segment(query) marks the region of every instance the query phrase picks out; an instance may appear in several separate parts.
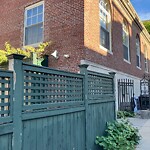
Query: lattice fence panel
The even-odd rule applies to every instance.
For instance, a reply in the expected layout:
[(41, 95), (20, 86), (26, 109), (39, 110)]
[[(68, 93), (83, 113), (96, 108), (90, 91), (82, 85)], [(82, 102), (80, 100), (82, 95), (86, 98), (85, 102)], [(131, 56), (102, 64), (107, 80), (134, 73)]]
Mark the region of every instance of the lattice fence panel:
[(106, 76), (96, 73), (89, 72), (88, 75), (88, 91), (89, 99), (92, 98), (96, 98), (105, 96), (103, 97), (106, 98), (108, 97), (106, 96), (110, 96), (112, 95), (113, 97), (113, 79), (111, 77), (104, 75)]
[(24, 111), (29, 110), (34, 111), (32, 110), (47, 109), (55, 109), (67, 107), (71, 107), (80, 106), (84, 104), (83, 99), (83, 77), (76, 74), (71, 74), (67, 72), (55, 71), (54, 72), (49, 69), (43, 69), (41, 72), (40, 68), (34, 67), (25, 67), (29, 69), (24, 69), (24, 97), (23, 101)]
[(13, 94), (12, 96), (13, 92), (12, 94), (13, 87), (12, 80), (13, 80), (12, 76), (13, 76), (12, 72), (2, 71), (0, 71), (0, 122), (7, 121), (11, 121), (11, 118), (9, 117), (12, 117), (12, 100)]

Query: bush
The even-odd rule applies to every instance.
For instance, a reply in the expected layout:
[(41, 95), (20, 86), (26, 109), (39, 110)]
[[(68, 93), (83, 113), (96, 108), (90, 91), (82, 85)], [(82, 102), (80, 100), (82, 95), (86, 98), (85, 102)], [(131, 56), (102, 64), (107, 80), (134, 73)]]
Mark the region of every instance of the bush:
[(45, 48), (51, 44), (53, 43), (51, 42), (47, 42), (39, 44), (40, 45), (36, 48), (31, 46), (25, 46), (22, 48), (16, 48), (12, 46), (7, 42), (6, 42), (4, 47), (6, 47), (2, 50), (0, 50), (0, 65), (5, 65), (8, 61), (8, 57), (6, 56), (13, 54), (20, 54), (25, 56), (25, 58), (30, 58), (32, 53), (38, 54), (37, 55), (37, 57), (39, 57), (43, 54), (41, 53), (44, 53)]
[(136, 115), (132, 112), (122, 111), (118, 111), (117, 114), (117, 118), (124, 118), (125, 119), (127, 117), (134, 117)]
[(105, 136), (100, 137), (98, 136), (96, 137), (96, 141), (95, 141), (98, 145), (103, 147), (104, 149), (105, 150), (134, 150), (136, 145), (139, 143), (140, 137), (138, 131), (139, 130), (135, 128), (127, 121), (121, 120), (120, 122), (116, 121), (112, 123), (108, 123), (107, 125), (108, 129), (106, 131), (107, 135)]

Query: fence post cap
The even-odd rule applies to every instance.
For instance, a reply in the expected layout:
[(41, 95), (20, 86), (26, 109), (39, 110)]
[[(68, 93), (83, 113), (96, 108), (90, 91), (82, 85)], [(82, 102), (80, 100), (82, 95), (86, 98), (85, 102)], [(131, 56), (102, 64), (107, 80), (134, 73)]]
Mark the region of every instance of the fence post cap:
[(108, 73), (112, 76), (115, 76), (116, 72), (110, 72)]
[(79, 67), (82, 68), (88, 68), (89, 65), (87, 64), (80, 64)]
[(22, 59), (26, 56), (19, 54), (11, 54), (7, 56), (9, 60), (10, 59), (15, 59), (24, 60)]

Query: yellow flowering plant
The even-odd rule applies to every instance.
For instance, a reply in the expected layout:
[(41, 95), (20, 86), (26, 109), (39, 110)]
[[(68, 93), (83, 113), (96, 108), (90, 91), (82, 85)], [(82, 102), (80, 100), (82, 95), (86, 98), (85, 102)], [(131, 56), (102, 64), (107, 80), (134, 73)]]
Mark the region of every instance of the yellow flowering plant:
[(37, 54), (37, 57), (40, 57), (44, 51), (46, 47), (50, 45), (51, 43), (52, 42), (47, 42), (39, 44), (39, 46), (35, 48), (36, 47), (29, 46), (25, 46), (21, 49), (22, 48), (14, 48), (10, 43), (6, 42), (5, 45), (4, 49), (2, 50), (0, 50), (0, 63), (1, 65), (7, 63), (8, 61), (8, 60), (7, 56), (13, 54), (20, 54), (25, 56), (25, 59), (30, 58), (31, 58), (32, 54), (33, 53)]

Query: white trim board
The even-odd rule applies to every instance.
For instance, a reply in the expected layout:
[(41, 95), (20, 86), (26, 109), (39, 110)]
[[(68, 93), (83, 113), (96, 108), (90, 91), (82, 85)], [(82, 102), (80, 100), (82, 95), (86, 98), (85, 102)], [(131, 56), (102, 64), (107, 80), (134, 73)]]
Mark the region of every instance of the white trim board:
[(116, 74), (118, 74), (126, 76), (130, 78), (135, 78), (133, 79), (141, 80), (141, 78), (128, 74), (114, 69), (103, 66), (92, 62), (87, 60), (82, 60), (81, 59), (80, 64), (88, 64), (89, 65), (88, 70), (93, 70), (93, 68), (97, 69), (96, 68), (99, 70), (100, 69), (104, 69), (102, 70), (106, 71), (101, 73), (107, 73), (108, 75), (108, 72), (116, 72)]

